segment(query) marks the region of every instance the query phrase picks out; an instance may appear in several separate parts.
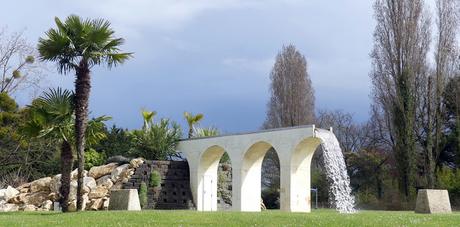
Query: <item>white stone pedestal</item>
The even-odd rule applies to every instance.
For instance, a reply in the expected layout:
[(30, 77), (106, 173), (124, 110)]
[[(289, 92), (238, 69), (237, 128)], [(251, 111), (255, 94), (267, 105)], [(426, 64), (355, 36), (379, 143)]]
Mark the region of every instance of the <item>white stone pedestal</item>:
[(141, 209), (137, 189), (120, 189), (118, 190), (111, 190), (110, 201), (108, 210), (121, 210), (140, 211)]
[(421, 189), (418, 191), (415, 212), (418, 213), (451, 213), (451, 207), (449, 199), (448, 191), (446, 190), (425, 189)]

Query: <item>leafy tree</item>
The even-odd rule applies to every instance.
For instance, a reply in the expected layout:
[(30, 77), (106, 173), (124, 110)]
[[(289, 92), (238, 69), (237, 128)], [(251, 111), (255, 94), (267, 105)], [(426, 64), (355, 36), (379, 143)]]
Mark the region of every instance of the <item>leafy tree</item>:
[(451, 166), (460, 167), (460, 76), (457, 76), (450, 79), (446, 86), (443, 99), (446, 112), (444, 119), (445, 130), (443, 135), (445, 143), (438, 165), (443, 164)]
[(96, 151), (103, 154), (107, 157), (110, 157), (118, 155), (126, 156), (130, 155), (129, 152), (131, 148), (131, 137), (129, 134), (128, 130), (123, 129), (119, 128), (115, 124), (109, 129), (104, 129), (107, 138), (102, 139), (99, 143), (93, 146)]
[(54, 147), (56, 144), (52, 141), (47, 141), (35, 139), (28, 139), (24, 137), (20, 130), (26, 119), (28, 119), (27, 112), (19, 108), (15, 101), (5, 93), (0, 93), (0, 176), (1, 180), (7, 182), (11, 185), (16, 186), (21, 183), (56, 172), (56, 167)]
[(204, 116), (203, 114), (199, 114), (193, 115), (193, 114), (188, 112), (184, 112), (184, 116), (188, 124), (189, 128), (188, 134), (188, 138), (192, 138), (193, 137), (194, 129), (195, 125), (199, 123), (203, 118)]
[(125, 41), (121, 38), (115, 38), (114, 33), (108, 21), (101, 19), (85, 20), (75, 15), (71, 15), (63, 22), (56, 16), (55, 21), (57, 28), (53, 28), (46, 32), (46, 37), (39, 39), (38, 49), (40, 53), (40, 59), (46, 61), (56, 62), (58, 71), (65, 74), (70, 72), (75, 71), (76, 75), (75, 86), (75, 131), (78, 165), (77, 209), (81, 211), (83, 202), (82, 197), (85, 141), (85, 136), (88, 118), (88, 105), (91, 85), (90, 75), (90, 71), (93, 66), (103, 64), (110, 68), (119, 64), (123, 63), (133, 55), (130, 53), (121, 53), (119, 48)]
[(402, 192), (408, 201), (414, 198), (416, 181), (416, 125), (415, 119), (417, 103), (425, 94), (417, 93), (420, 83), (427, 75), (427, 55), (430, 44), (430, 20), (426, 12), (423, 0), (402, 0), (398, 1), (386, 0), (376, 0), (374, 6), (376, 25), (374, 33), (374, 47), (371, 55), (373, 66), (371, 74), (373, 89), (372, 95), (374, 102), (373, 107), (374, 111), (382, 120), (382, 126), (387, 129), (384, 139), (389, 138), (399, 174), (398, 180), (400, 192)]
[(15, 101), (10, 97), (8, 95), (6, 92), (1, 92), (0, 95), (0, 112), (10, 112), (15, 111), (19, 108), (18, 107)]

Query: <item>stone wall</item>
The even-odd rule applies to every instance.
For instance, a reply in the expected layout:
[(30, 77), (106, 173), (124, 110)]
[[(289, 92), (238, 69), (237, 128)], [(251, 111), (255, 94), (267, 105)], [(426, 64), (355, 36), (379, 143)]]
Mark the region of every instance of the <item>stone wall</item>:
[[(194, 207), (193, 201), (190, 189), (189, 170), (188, 163), (185, 161), (145, 161), (145, 163), (139, 166), (129, 180), (129, 181), (123, 184), (124, 189), (139, 189), (142, 182), (145, 182), (148, 187), (148, 200), (144, 209), (193, 209)], [(158, 171), (161, 176), (161, 187), (150, 187), (149, 183), (150, 181), (150, 176), (152, 171)]]
[[(108, 208), (110, 197), (110, 191), (114, 189), (139, 189), (142, 182), (145, 182), (148, 187), (148, 200), (145, 209), (193, 209), (194, 206), (190, 189), (189, 170), (187, 161), (145, 161), (141, 159), (133, 159), (128, 163), (110, 163), (106, 165), (93, 167), (88, 171), (84, 171), (84, 185), (83, 189), (84, 209), (89, 210), (103, 210)], [(9, 186), (5, 189), (0, 189), (0, 211), (32, 211), (37, 210), (42, 211), (53, 210), (55, 202), (59, 201), (60, 174), (54, 176), (42, 178), (15, 188)], [(77, 170), (73, 170), (72, 175), (70, 193), (69, 210), (76, 210), (76, 204)], [(149, 185), (151, 172), (155, 170), (161, 174), (161, 187), (150, 187)]]
[[(88, 171), (84, 171), (83, 186), (83, 209), (90, 210), (101, 210), (108, 208), (110, 197), (110, 191), (113, 189), (120, 189), (124, 183), (128, 182), (129, 178), (134, 174), (134, 170), (140, 166), (144, 161), (141, 159), (132, 159), (129, 163), (125, 164), (114, 163), (110, 163), (106, 165), (93, 167)], [(61, 174), (53, 176), (42, 178), (22, 185), (16, 188), (10, 186), (5, 189), (0, 189), (0, 211), (45, 211), (54, 210), (54, 203), (60, 200), (59, 190), (61, 183)], [(71, 174), (70, 190), (69, 197), (69, 210), (76, 210), (77, 178), (77, 170), (75, 169)]]

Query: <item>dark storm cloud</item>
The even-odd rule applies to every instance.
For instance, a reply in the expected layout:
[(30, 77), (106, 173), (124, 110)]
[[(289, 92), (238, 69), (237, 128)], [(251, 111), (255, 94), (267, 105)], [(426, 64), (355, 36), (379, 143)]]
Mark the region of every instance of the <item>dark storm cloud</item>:
[[(324, 109), (342, 109), (355, 114), (358, 121), (367, 120), (370, 86), (368, 75), (370, 68), (369, 54), (372, 43), (373, 20), (372, 15), (372, 1), (367, 0), (351, 1), (245, 1), (241, 0), (213, 1), (84, 1), (72, 2), (56, 1), (9, 1), (2, 4), (3, 12), (0, 16), (0, 26), (7, 25), (10, 31), (26, 29), (25, 36), (34, 43), (53, 23), (54, 16), (64, 17), (72, 13), (85, 17), (102, 17), (111, 21), (118, 35), (124, 37), (127, 41), (123, 49), (135, 52), (135, 57), (126, 64), (110, 71), (103, 68), (94, 68), (91, 107), (93, 115), (110, 114), (117, 125), (132, 128), (140, 126), (141, 122), (139, 111), (143, 108), (156, 110), (162, 117), (170, 117), (182, 123), (182, 111), (201, 112), (205, 114), (204, 125), (212, 125), (228, 132), (254, 130), (259, 128), (265, 118), (265, 109), (268, 99), (269, 73), (275, 57), (282, 44), (295, 44), (307, 58), (309, 71), (316, 93), (316, 107)], [(61, 76), (52, 71), (47, 80), (54, 86), (72, 87), (73, 75)]]

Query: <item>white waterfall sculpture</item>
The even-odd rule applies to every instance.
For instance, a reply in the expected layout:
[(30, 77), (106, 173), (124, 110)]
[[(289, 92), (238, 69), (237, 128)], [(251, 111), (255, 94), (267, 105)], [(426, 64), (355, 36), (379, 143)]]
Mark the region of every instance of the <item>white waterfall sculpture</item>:
[(329, 193), (331, 197), (331, 202), (334, 207), (341, 213), (352, 213), (356, 212), (354, 206), (355, 202), (354, 198), (351, 193), (350, 180), (348, 175), (344, 158), (343, 154), (338, 141), (334, 134), (332, 132), (322, 129), (316, 129), (316, 136), (323, 141), (321, 145), (323, 149), (323, 154), (326, 173), (327, 178), (330, 185)]

